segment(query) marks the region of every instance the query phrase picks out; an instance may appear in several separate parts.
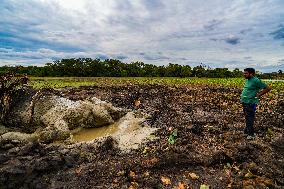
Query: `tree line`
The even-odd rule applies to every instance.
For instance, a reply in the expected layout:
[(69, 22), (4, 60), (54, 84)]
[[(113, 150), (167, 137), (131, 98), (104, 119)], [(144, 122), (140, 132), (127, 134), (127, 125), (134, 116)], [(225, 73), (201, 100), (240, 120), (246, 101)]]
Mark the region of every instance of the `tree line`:
[(189, 65), (182, 65), (171, 63), (167, 65), (163, 65), (159, 66), (151, 64), (146, 64), (140, 61), (128, 63), (124, 63), (119, 60), (115, 59), (108, 59), (104, 60), (87, 58), (72, 58), (68, 59), (57, 60), (51, 63), (47, 63), (43, 66), (29, 66), (25, 67), (21, 66), (14, 67), (4, 66), (0, 67), (0, 73), (3, 73), (11, 71), (15, 71), (20, 74), (27, 74), (31, 76), (40, 77), (200, 77), (219, 78), (242, 77), (242, 72), (237, 68), (231, 71), (227, 68), (217, 68), (213, 69), (209, 68), (202, 64), (194, 67), (190, 67)]

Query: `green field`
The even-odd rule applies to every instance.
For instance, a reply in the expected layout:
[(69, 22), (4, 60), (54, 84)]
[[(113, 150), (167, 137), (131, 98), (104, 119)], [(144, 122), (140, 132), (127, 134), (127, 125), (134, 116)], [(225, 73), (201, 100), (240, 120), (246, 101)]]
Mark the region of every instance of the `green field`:
[[(243, 86), (244, 82), (244, 78), (179, 78), (167, 77), (169, 78), (163, 77), (165, 78), (157, 77), (159, 78), (151, 77), (116, 77), (118, 78), (112, 77), (32, 77), (30, 84), (33, 88), (37, 89), (50, 88), (78, 87), (83, 86), (103, 86), (126, 85), (141, 85), (145, 84), (158, 85), (190, 86), (194, 85), (201, 86), (213, 86), (239, 88)], [(284, 91), (284, 81), (264, 81), (273, 87), (273, 91), (276, 92)]]

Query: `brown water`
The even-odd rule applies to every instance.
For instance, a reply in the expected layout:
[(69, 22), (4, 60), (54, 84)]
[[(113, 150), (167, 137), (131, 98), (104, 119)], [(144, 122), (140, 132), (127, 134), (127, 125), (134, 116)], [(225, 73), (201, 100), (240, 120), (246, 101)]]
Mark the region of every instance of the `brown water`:
[(75, 132), (73, 136), (73, 140), (77, 142), (90, 141), (96, 139), (100, 137), (105, 137), (111, 135), (112, 135), (118, 131), (119, 129), (116, 123), (112, 125), (98, 128), (83, 128), (76, 131)]
[(76, 131), (73, 132), (73, 140), (77, 142), (86, 142), (91, 141), (98, 138), (108, 136), (112, 136), (118, 143), (119, 147), (123, 149), (138, 148), (138, 145), (142, 143), (148, 136), (156, 130), (156, 128), (152, 128), (146, 125), (142, 126), (142, 122), (146, 119), (143, 117), (137, 117), (132, 113), (128, 113), (125, 117), (121, 118), (118, 122), (109, 126), (98, 128), (92, 128), (80, 129)]

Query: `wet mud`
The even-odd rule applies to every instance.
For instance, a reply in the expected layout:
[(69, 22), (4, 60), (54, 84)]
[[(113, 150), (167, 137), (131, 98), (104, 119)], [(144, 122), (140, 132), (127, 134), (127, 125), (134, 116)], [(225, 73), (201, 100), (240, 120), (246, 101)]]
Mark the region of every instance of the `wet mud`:
[[(91, 87), (83, 87), (75, 89), (62, 89), (48, 92), (74, 102), (83, 101), (94, 97), (110, 104), (117, 108), (125, 109), (135, 112), (142, 112), (150, 116), (140, 125), (158, 129), (144, 142), (140, 144), (134, 149), (127, 151), (120, 147), (120, 142), (117, 138), (110, 136), (98, 139), (93, 142), (77, 142), (49, 143), (36, 140), (29, 140), (25, 141), (20, 138), (11, 140), (1, 140), (0, 149), (0, 188), (156, 188), (200, 188), (200, 184), (207, 185), (213, 188), (284, 188), (284, 182), (284, 116), (283, 96), (279, 94), (271, 94), (262, 98), (257, 112), (255, 126), (257, 136), (256, 140), (247, 140), (243, 132), (245, 121), (239, 101), (240, 89), (228, 88), (189, 86), (131, 85), (127, 86)], [(0, 126), (1, 136), (6, 133), (18, 131), (19, 136), (26, 128), (19, 125), (10, 126), (15, 122), (11, 122), (9, 127)], [(171, 145), (168, 140), (175, 129), (177, 136)], [(33, 133), (38, 126), (34, 126), (29, 133)]]

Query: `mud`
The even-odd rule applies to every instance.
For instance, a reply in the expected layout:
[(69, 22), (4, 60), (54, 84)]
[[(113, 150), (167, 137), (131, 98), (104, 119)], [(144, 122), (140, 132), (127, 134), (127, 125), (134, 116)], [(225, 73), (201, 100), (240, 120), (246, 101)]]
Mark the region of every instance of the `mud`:
[(128, 151), (132, 149), (137, 149), (141, 143), (145, 142), (153, 132), (157, 130), (156, 128), (152, 128), (145, 124), (145, 117), (147, 116), (140, 113), (140, 115), (134, 112), (129, 112), (117, 122), (108, 126), (97, 128), (82, 129), (78, 131), (73, 133), (73, 140), (76, 142), (89, 142), (96, 143), (95, 139), (99, 139), (99, 138), (111, 136), (117, 143), (119, 149), (124, 151)]
[[(266, 95), (259, 106), (255, 125), (257, 136), (257, 140), (249, 141), (243, 133), (244, 121), (241, 105), (239, 101), (240, 89), (190, 86), (171, 87), (167, 86), (152, 85), (140, 86), (132, 85), (130, 86), (92, 87), (84, 87), (77, 89), (63, 89), (51, 92), (52, 93), (75, 102), (95, 98), (111, 103), (114, 107), (144, 112), (150, 115), (143, 123), (147, 126), (159, 129), (152, 135), (153, 139), (139, 145), (137, 149), (125, 152), (119, 145), (119, 141), (113, 137), (108, 137), (89, 143), (45, 144), (37, 141), (3, 140), (0, 146), (0, 188), (181, 188), (199, 188), (202, 183), (214, 188), (284, 188), (284, 123), (283, 96), (279, 94)], [(173, 144), (168, 144), (168, 139), (175, 128), (177, 132), (177, 138)], [(6, 132), (7, 128), (1, 127), (1, 133)], [(13, 130), (15, 128), (8, 128), (9, 131)]]

